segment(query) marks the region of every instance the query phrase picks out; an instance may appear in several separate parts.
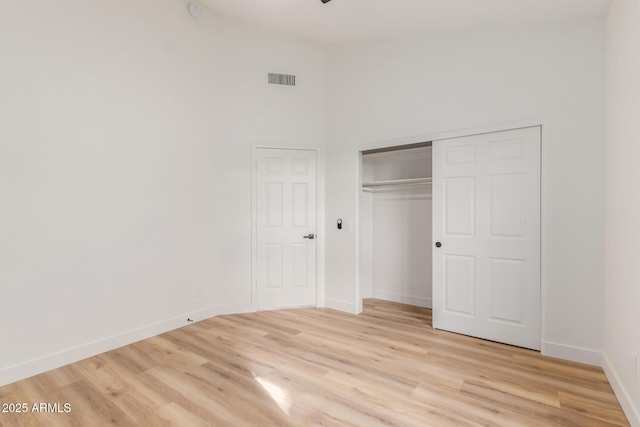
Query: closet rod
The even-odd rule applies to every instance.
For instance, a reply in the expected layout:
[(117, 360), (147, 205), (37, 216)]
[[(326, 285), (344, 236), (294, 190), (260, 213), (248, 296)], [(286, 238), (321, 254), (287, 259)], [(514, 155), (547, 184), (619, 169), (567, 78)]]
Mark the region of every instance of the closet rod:
[(432, 147), (432, 141), (428, 141), (426, 142), (422, 142), (402, 145), (385, 147), (376, 149), (364, 150), (362, 152), (363, 155), (371, 154), (380, 153), (410, 149), (426, 147)]
[(431, 185), (432, 181), (432, 178), (416, 178), (414, 179), (403, 179), (395, 180), (377, 181), (373, 182), (363, 183), (362, 190), (368, 192), (372, 192), (379, 191), (387, 189), (401, 189), (404, 187), (414, 186)]

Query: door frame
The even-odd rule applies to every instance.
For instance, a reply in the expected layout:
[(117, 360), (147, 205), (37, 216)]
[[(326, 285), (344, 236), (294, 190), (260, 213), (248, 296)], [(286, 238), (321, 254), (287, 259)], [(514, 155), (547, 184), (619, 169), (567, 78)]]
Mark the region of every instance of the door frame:
[[(544, 135), (545, 121), (543, 116), (527, 119), (447, 131), (430, 133), (409, 137), (363, 144), (356, 146), (352, 156), (354, 168), (357, 172), (355, 192), (355, 261), (356, 268), (355, 281), (355, 295), (354, 314), (361, 314), (363, 307), (363, 299), (361, 295), (360, 270), (361, 261), (360, 256), (360, 194), (362, 183), (362, 152), (367, 150), (387, 148), (423, 142), (470, 136), (539, 126), (541, 130), (540, 207), (541, 213), (540, 236), (541, 241), (540, 251), (540, 339), (542, 344), (546, 335), (546, 322), (545, 318), (546, 308), (545, 302), (546, 298), (545, 263), (543, 239), (545, 230), (543, 221), (545, 208), (543, 195), (544, 189)], [(544, 345), (542, 345), (542, 352), (544, 355)]]
[(256, 292), (257, 288), (257, 202), (257, 151), (261, 149), (305, 151), (316, 152), (316, 232), (319, 237), (316, 240), (316, 290), (315, 307), (325, 307), (325, 238), (326, 234), (325, 219), (325, 165), (324, 150), (320, 147), (313, 145), (264, 143), (253, 145), (251, 149), (251, 158), (250, 162), (251, 178), (251, 279), (250, 287), (251, 291), (251, 308), (254, 313), (258, 309)]

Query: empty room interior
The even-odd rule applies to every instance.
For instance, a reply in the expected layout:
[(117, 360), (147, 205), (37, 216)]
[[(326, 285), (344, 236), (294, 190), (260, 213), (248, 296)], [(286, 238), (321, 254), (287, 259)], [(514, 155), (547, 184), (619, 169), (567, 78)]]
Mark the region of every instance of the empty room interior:
[(135, 426), (462, 426), (640, 426), (640, 151), (637, 129), (640, 109), (640, 1), (631, 0), (97, 0), (5, 0), (0, 13), (0, 426), (130, 425)]

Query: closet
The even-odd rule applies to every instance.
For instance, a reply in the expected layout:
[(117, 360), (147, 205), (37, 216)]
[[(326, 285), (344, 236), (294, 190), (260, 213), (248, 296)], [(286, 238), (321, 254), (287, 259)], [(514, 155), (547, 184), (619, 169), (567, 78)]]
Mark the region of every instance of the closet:
[(430, 142), (365, 151), (361, 152), (361, 161), (360, 222), (360, 282), (361, 296), (427, 307), (432, 307), (432, 222), (431, 178), (432, 164), (432, 147)]
[(436, 140), (431, 142), (361, 152), (361, 190), (359, 196), (360, 295), (364, 298), (370, 297), (433, 308), (433, 327), (472, 336), (532, 349), (540, 349), (541, 301), (541, 240), (541, 126), (533, 126)]

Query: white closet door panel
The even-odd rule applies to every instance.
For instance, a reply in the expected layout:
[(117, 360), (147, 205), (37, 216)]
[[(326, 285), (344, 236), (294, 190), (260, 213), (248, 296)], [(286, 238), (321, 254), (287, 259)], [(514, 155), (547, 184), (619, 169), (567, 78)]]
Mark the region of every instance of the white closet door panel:
[(451, 177), (449, 178), (443, 178), (444, 182), (444, 191), (443, 200), (446, 205), (446, 211), (448, 215), (444, 217), (444, 232), (446, 236), (457, 237), (471, 237), (475, 236), (476, 217), (475, 212), (476, 185), (475, 181), (475, 177)]
[(448, 254), (443, 257), (444, 265), (444, 311), (456, 315), (468, 316), (473, 317), (476, 312), (475, 295), (476, 291), (475, 256), (459, 255), (452, 255)]
[(433, 248), (434, 327), (534, 349), (540, 349), (540, 127), (535, 127), (452, 139), (434, 142), (433, 200), (434, 206), (433, 239), (442, 246)]

